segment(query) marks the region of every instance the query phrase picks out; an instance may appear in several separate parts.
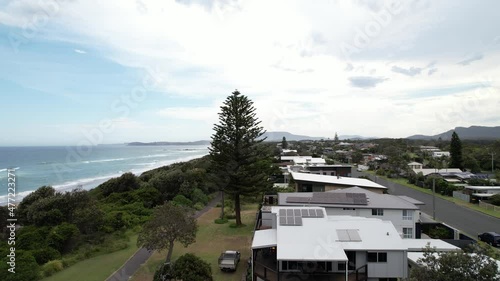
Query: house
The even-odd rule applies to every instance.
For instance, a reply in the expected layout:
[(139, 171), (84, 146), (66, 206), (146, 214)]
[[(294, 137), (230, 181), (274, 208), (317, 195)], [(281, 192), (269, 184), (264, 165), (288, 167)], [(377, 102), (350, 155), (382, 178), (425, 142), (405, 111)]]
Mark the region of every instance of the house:
[(295, 189), (296, 192), (320, 192), (347, 188), (357, 186), (371, 191), (377, 193), (382, 193), (388, 188), (379, 184), (366, 179), (336, 176), (322, 175), (306, 173), (294, 172), (289, 172), (294, 181), (296, 186)]
[(413, 171), (416, 175), (417, 174), (421, 172), (425, 177), (431, 174), (448, 173), (462, 173), (462, 171), (460, 169), (456, 168), (446, 168), (442, 169), (428, 168), (423, 168), (419, 169), (413, 169)]
[(415, 162), (411, 162), (407, 164), (410, 170), (411, 169), (421, 169), (423, 168), (423, 164), (421, 163)]
[(312, 174), (329, 175), (334, 176), (351, 177), (351, 173), (352, 167), (351, 165), (316, 165), (312, 166), (308, 166), (307, 169)]
[(437, 158), (446, 157), (450, 157), (450, 152), (446, 151), (433, 151), (432, 153), (432, 157)]
[(372, 218), (378, 218), (382, 220), (391, 221), (394, 226), (402, 238), (420, 238), (420, 234), (417, 230), (416, 224), (420, 221), (419, 205), (423, 205), (424, 203), (405, 196), (398, 196), (386, 194), (380, 194), (358, 187), (350, 187), (352, 188), (341, 189), (325, 192), (308, 192), (286, 193), (278, 193), (278, 205), (283, 206), (316, 206), (325, 208), (326, 212), (328, 216), (346, 216), (344, 215)]
[(496, 194), (500, 194), (500, 186), (465, 186), (464, 190), (464, 194), (470, 195), (471, 199), (475, 199), (482, 200), (487, 199), (492, 196)]
[(408, 249), (420, 250), (413, 244), (423, 242), (412, 242), (413, 239), (402, 239), (396, 229), (391, 222), (373, 218), (345, 216), (327, 216), (325, 208), (315, 207), (280, 207), (268, 207), (267, 219), (258, 222), (253, 238), (251, 263), (252, 273), (252, 280), (266, 281), (289, 280), (314, 280), (318, 281), (329, 280), (363, 280), (367, 281), (394, 280), (408, 278)]

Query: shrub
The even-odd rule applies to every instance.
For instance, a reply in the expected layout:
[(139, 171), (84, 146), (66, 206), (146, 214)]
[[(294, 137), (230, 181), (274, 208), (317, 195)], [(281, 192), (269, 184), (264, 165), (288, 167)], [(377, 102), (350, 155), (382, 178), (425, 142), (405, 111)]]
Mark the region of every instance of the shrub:
[(195, 210), (199, 210), (198, 211), (203, 209), (205, 206), (205, 205), (200, 202), (199, 202), (195, 204), (194, 205), (193, 207)]
[(170, 263), (166, 264), (163, 264), (159, 266), (154, 275), (153, 281), (160, 281), (169, 280), (173, 277), (172, 272), (172, 268), (170, 264)]
[(173, 275), (177, 280), (204, 281), (209, 281), (213, 280), (212, 275), (210, 264), (206, 262), (200, 258), (192, 254), (188, 253), (178, 258), (175, 262), (172, 267), (172, 271)]
[(44, 277), (47, 277), (52, 275), (60, 271), (64, 268), (63, 264), (61, 260), (54, 260), (48, 262), (42, 266), (42, 273)]
[(43, 265), (49, 261), (58, 259), (62, 258), (60, 252), (53, 248), (49, 247), (45, 247), (45, 248), (33, 250), (32, 254), (39, 265)]
[(498, 206), (500, 206), (500, 193), (498, 194), (493, 195), (490, 199), (491, 204)]
[(226, 218), (218, 218), (213, 221), (217, 224), (224, 224), (228, 222), (228, 219)]
[(174, 205), (181, 206), (185, 206), (189, 207), (192, 206), (192, 201), (184, 196), (185, 195), (177, 195), (173, 198), (172, 202)]

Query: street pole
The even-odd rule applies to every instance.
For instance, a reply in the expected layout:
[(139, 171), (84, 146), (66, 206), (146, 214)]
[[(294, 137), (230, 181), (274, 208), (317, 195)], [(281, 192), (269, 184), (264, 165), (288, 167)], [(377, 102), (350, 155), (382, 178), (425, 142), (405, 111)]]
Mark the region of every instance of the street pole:
[(433, 188), (432, 186), (433, 190), (433, 220), (437, 219), (436, 218), (435, 213), (435, 175), (433, 178)]

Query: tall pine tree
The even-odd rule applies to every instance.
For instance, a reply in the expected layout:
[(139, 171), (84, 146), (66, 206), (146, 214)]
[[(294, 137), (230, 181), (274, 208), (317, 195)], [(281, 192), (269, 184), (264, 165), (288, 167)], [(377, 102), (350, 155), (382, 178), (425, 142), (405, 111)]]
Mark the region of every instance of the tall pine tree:
[(454, 131), (451, 138), (450, 149), (450, 167), (463, 169), (463, 165), (462, 146), (461, 141), (457, 133)]
[(214, 133), (212, 137), (210, 152), (214, 172), (219, 180), (220, 190), (231, 196), (234, 201), (234, 207), (237, 226), (242, 225), (240, 211), (240, 196), (245, 195), (253, 195), (265, 189), (269, 184), (267, 180), (269, 176), (263, 163), (264, 153), (262, 146), (258, 145), (265, 139), (260, 137), (266, 132), (259, 126), (260, 122), (256, 116), (255, 110), (252, 100), (236, 91), (232, 95), (228, 96), (221, 107), (221, 111), (219, 114), (219, 124), (214, 125)]

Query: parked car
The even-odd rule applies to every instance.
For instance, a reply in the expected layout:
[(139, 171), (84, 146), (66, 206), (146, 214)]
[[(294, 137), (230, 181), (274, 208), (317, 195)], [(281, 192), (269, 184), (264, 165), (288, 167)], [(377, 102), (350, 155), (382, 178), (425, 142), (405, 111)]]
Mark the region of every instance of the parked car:
[(500, 234), (499, 234), (495, 232), (486, 232), (478, 235), (479, 240), (487, 243), (493, 246), (498, 247), (500, 246)]
[(240, 256), (241, 256), (239, 251), (226, 251), (222, 253), (221, 254), (218, 260), (219, 268), (223, 271), (235, 271), (238, 264), (240, 260)]

